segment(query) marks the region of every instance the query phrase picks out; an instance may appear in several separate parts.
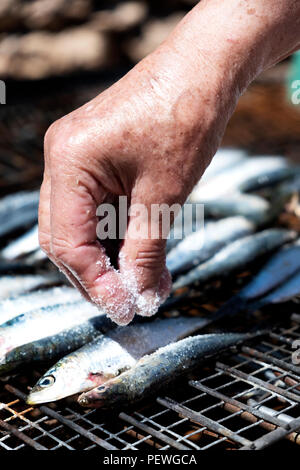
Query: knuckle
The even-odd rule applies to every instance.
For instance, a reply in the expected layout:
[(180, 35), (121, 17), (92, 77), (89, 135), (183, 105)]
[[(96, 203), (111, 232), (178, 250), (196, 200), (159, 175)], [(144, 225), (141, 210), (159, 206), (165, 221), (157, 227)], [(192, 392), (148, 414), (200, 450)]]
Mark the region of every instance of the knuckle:
[(58, 158), (61, 160), (61, 154), (65, 155), (69, 153), (74, 150), (73, 138), (75, 131), (69, 121), (66, 117), (60, 119), (56, 121), (50, 126), (46, 132), (44, 139), (44, 146), (45, 152), (52, 161)]
[(45, 148), (49, 148), (53, 143), (55, 140), (59, 130), (60, 126), (60, 120), (57, 120), (50, 125), (45, 134), (44, 139), (44, 144)]

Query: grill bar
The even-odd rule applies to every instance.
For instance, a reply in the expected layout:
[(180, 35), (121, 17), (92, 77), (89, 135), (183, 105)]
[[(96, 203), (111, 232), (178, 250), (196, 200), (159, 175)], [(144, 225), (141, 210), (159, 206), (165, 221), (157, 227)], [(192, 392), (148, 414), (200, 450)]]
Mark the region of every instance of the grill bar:
[(215, 390), (213, 390), (196, 381), (189, 381), (190, 385), (220, 400), (226, 404), (232, 405), (238, 411), (244, 410), (249, 413), (255, 417), (259, 419), (263, 419), (264, 421), (268, 421), (276, 426), (286, 426), (286, 423), (282, 423), (282, 421), (272, 416), (267, 415), (258, 409), (254, 407), (249, 406), (246, 404), (233, 398), (231, 398)]
[(271, 356), (269, 354), (265, 354), (259, 351), (249, 347), (245, 346), (241, 348), (244, 353), (245, 353), (256, 358), (261, 359), (269, 363), (277, 366), (284, 370), (289, 372), (293, 372), (296, 374), (300, 375), (300, 367), (297, 366), (291, 363), (287, 363), (284, 361)]
[(12, 434), (22, 441), (36, 450), (47, 450), (47, 448), (40, 444), (36, 442), (32, 439), (24, 434), (23, 432), (18, 430), (17, 428), (2, 420), (0, 420), (0, 427), (2, 427), (7, 432)]
[(297, 391), (300, 391), (300, 385), (299, 381), (293, 379), (293, 378), (286, 376), (281, 379), (290, 387), (291, 387)]
[(141, 430), (147, 433), (169, 445), (179, 450), (190, 450), (190, 448), (172, 439), (167, 436), (164, 436), (162, 433), (147, 425), (138, 421), (132, 417), (122, 412), (119, 416), (120, 418), (136, 427)]
[(279, 334), (272, 332), (269, 333), (270, 338), (271, 338), (286, 344), (288, 345), (292, 345), (293, 341), (291, 338), (286, 337), (282, 334)]
[[(90, 440), (95, 444), (107, 450), (119, 450), (115, 447), (104, 440), (98, 437), (89, 431), (88, 431), (82, 427), (46, 406), (42, 405), (40, 408), (41, 411), (57, 420), (75, 431), (79, 434)], [(6, 389), (17, 396), (25, 401), (26, 399), (26, 395), (16, 388), (6, 384)]]
[(294, 432), (300, 429), (300, 418), (298, 418), (294, 420), (288, 425), (289, 427), (289, 432), (287, 429), (279, 428), (278, 428), (271, 432), (269, 434), (258, 439), (253, 443), (252, 442), (252, 447), (246, 446), (242, 447), (241, 451), (242, 450), (248, 450), (252, 449), (259, 450), (263, 449), (277, 442), (288, 435), (290, 431), (291, 432)]
[[(7, 423), (9, 421), (17, 419), (17, 418), (25, 422), (26, 425), (18, 430), (23, 431), (23, 432), (28, 429), (34, 429), (40, 432), (42, 437), (49, 435), (37, 422), (34, 422), (24, 416), (25, 414), (29, 414), (27, 413), (34, 409), (31, 407), (23, 412), (18, 412), (13, 409), (12, 410), (12, 406), (19, 403), (19, 400), (15, 400), (7, 405), (2, 404), (2, 409), (6, 409), (12, 415), (3, 422)], [(53, 435), (50, 435), (51, 439), (58, 443), (58, 446), (62, 446), (66, 448), (70, 450), (73, 448)], [(34, 440), (26, 441), (26, 443), (30, 446), (32, 441), (35, 442)], [(0, 439), (0, 444), (4, 444), (1, 441)], [(14, 429), (18, 429), (17, 428), (13, 426)], [(9, 434), (6, 435), (9, 437)], [(47, 417), (43, 418), (46, 419)], [(16, 433), (13, 434), (16, 435)]]
[(158, 399), (158, 402), (168, 408), (187, 418), (191, 421), (195, 423), (205, 427), (231, 440), (236, 443), (240, 444), (244, 446), (251, 446), (252, 444), (249, 440), (242, 437), (232, 431), (221, 424), (214, 421), (200, 413), (192, 410), (183, 405), (178, 404), (169, 398), (163, 399)]
[(228, 375), (239, 378), (248, 383), (254, 385), (258, 385), (263, 389), (267, 391), (275, 393), (277, 396), (281, 396), (289, 400), (295, 401), (300, 403), (300, 397), (288, 391), (282, 389), (274, 385), (264, 381), (256, 377), (248, 375), (242, 371), (234, 369), (230, 367), (229, 368), (225, 365), (217, 361), (216, 368), (223, 371)]
[[(231, 413), (235, 413), (240, 412), (239, 417), (240, 416), (243, 419), (252, 423), (256, 423), (260, 426), (266, 430), (270, 432), (277, 428), (276, 427), (275, 425), (265, 421), (261, 420), (251, 413), (246, 411), (240, 411), (239, 407), (227, 403), (223, 405), (225, 410), (230, 412)], [(284, 438), (298, 445), (300, 445), (300, 434), (295, 432), (290, 433), (283, 437)]]
[[(253, 338), (251, 346), (241, 346), (222, 355), (218, 362), (212, 358), (193, 375), (193, 380), (182, 380), (178, 386), (173, 388), (170, 398), (155, 397), (147, 404), (143, 405), (143, 411), (136, 408), (129, 414), (125, 410), (108, 420), (99, 410), (83, 410), (77, 404), (65, 406), (60, 402), (48, 406), (24, 407), (26, 395), (22, 390), (22, 381), (17, 385), (5, 385), (4, 390), (10, 394), (0, 408), (0, 448), (9, 449), (19, 449), (29, 447), (39, 450), (66, 448), (70, 450), (104, 448), (108, 450), (141, 450), (155, 447), (164, 450), (172, 449), (183, 450), (201, 450), (214, 448), (231, 449), (263, 449), (285, 439), (287, 445), (300, 444), (300, 394), (295, 390), (300, 388), (300, 367), (290, 368), (293, 338), (300, 338), (300, 325), (292, 326), (285, 329), (278, 327), (268, 334), (258, 345)], [(34, 415), (40, 418), (35, 420)]]

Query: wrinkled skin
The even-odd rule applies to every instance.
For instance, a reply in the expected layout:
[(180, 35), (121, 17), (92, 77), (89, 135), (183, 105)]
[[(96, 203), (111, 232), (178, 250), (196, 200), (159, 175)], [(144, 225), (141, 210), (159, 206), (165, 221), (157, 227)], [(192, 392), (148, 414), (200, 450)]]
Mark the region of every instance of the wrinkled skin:
[[(165, 263), (165, 239), (153, 240), (142, 237), (138, 240), (130, 238), (130, 225), (146, 223), (140, 215), (131, 216), (128, 223), (129, 230), (121, 247), (115, 245), (113, 249), (119, 257), (118, 272), (109, 264), (107, 252), (96, 238), (96, 209), (102, 202), (115, 202), (118, 195), (126, 195), (132, 204), (140, 203), (150, 208), (151, 204), (183, 204), (194, 185), (198, 181), (219, 145), (228, 120), (242, 91), (257, 74), (299, 45), (299, 23), (292, 27), (289, 37), (286, 31), (288, 22), (300, 11), (295, 1), (267, 0), (262, 6), (259, 0), (223, 2), (225, 0), (204, 0), (183, 20), (168, 39), (153, 53), (142, 61), (117, 83), (85, 105), (54, 123), (45, 134), (45, 170), (41, 193), (39, 216), (40, 243), (43, 249), (85, 296), (106, 309), (111, 318), (121, 324), (128, 324), (136, 313), (152, 315), (169, 293), (171, 282)], [(288, 37), (273, 46), (273, 34), (275, 26)], [(134, 287), (127, 281), (134, 276)], [(249, 3), (256, 8), (252, 14)], [(274, 18), (272, 25), (271, 11)]]

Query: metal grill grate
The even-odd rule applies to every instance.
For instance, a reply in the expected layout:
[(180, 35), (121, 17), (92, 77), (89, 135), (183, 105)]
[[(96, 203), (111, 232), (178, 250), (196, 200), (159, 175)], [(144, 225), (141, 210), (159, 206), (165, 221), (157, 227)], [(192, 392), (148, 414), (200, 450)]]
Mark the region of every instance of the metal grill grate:
[[(184, 450), (225, 449), (261, 449), (279, 442), (282, 447), (300, 443), (300, 365), (292, 364), (293, 342), (300, 338), (299, 315), (292, 315), (288, 328), (278, 327), (262, 338), (228, 353), (204, 365), (190, 377), (186, 378), (148, 402), (109, 416), (100, 410), (82, 410), (74, 400), (69, 399), (47, 406), (29, 407), (24, 400), (30, 378), (27, 373), (11, 378), (0, 393), (0, 448), (17, 450), (29, 447), (37, 449), (64, 449), (86, 450), (98, 448), (130, 450), (172, 449)], [(32, 373), (36, 378), (38, 373)]]

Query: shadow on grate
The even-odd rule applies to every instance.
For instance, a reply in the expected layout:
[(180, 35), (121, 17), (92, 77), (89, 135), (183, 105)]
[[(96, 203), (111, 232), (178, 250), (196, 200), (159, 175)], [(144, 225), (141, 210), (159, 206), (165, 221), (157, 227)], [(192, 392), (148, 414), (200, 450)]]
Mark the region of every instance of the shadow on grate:
[(23, 376), (12, 377), (0, 393), (0, 448), (17, 450), (30, 447), (38, 450), (47, 449), (51, 450), (64, 449), (86, 450), (100, 448), (111, 450), (150, 450), (154, 448), (162, 450), (174, 449), (187, 451), (213, 449), (263, 449), (279, 442), (285, 448), (300, 443), (300, 367), (292, 359), (294, 341), (300, 338), (300, 327), (297, 315), (293, 315), (287, 328), (278, 327), (262, 338), (243, 345), (233, 352), (229, 352), (207, 363), (191, 377), (183, 379), (178, 386), (165, 390), (167, 396), (154, 398), (150, 401), (110, 416), (99, 410), (83, 410), (72, 399), (33, 408), (24, 402), (29, 381)]

